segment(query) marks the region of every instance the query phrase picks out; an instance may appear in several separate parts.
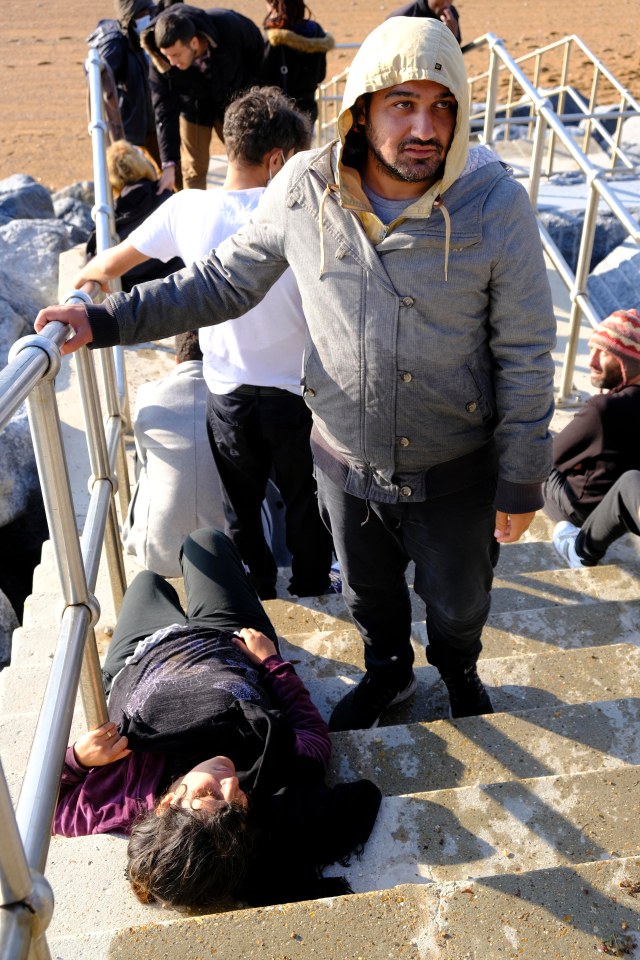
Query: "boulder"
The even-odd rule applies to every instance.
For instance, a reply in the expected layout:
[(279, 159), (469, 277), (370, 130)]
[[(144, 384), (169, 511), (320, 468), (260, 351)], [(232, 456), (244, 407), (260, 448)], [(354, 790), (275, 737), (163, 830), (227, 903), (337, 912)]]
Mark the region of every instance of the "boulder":
[(56, 302), (57, 296), (58, 264), (59, 255), (74, 245), (69, 227), (64, 223), (56, 219), (16, 219), (0, 227), (0, 261), (3, 273), (8, 276), (21, 278), (23, 285), (28, 285), (31, 289), (33, 298), (39, 302), (40, 307)]
[(599, 263), (588, 280), (588, 291), (603, 318), (616, 310), (633, 308), (640, 309), (640, 245), (629, 239), (617, 247), (604, 259)]
[[(540, 219), (567, 261), (572, 271), (576, 269), (584, 219), (584, 211), (571, 211), (555, 209), (540, 212)], [(590, 272), (627, 238), (627, 231), (609, 209), (601, 209), (597, 215), (593, 250), (590, 265)], [(637, 219), (640, 214), (640, 207), (630, 212)]]
[(19, 626), (18, 620), (11, 604), (8, 599), (2, 591), (0, 591), (0, 669), (9, 665), (11, 657), (11, 646), (12, 634)]
[(0, 223), (5, 223), (15, 219), (39, 219), (54, 218), (53, 204), (48, 190), (29, 176), (21, 174), (17, 174), (0, 181)]
[(94, 227), (91, 211), (94, 203), (94, 187), (92, 181), (80, 181), (58, 191), (52, 195), (53, 206), (56, 217), (68, 225), (71, 229), (71, 236), (73, 243), (85, 243)]

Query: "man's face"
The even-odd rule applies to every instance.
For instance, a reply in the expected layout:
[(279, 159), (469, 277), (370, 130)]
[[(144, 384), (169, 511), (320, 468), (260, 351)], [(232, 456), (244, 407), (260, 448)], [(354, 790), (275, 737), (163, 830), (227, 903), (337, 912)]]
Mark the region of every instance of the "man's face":
[(610, 390), (618, 386), (622, 383), (622, 370), (620, 362), (617, 357), (600, 347), (592, 346), (589, 363), (591, 374), (591, 382), (594, 387), (601, 389), (606, 389)]
[(172, 66), (182, 70), (187, 70), (193, 63), (199, 51), (199, 43), (197, 37), (193, 37), (188, 44), (178, 41), (171, 46), (166, 48), (161, 48), (161, 52), (167, 59)]
[(364, 123), (368, 154), (363, 175), (366, 183), (374, 192), (388, 199), (400, 199), (419, 196), (441, 177), (445, 159), (451, 143), (456, 123), (457, 102), (448, 88), (436, 82), (425, 80), (413, 80), (379, 91), (372, 95), (367, 112), (358, 116), (358, 122)]

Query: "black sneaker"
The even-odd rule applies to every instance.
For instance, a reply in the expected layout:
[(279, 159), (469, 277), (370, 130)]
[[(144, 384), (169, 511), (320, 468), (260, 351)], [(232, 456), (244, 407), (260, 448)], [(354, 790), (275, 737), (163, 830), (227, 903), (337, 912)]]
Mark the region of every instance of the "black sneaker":
[(442, 678), (448, 690), (452, 719), (479, 715), (492, 714), (494, 710), (489, 695), (477, 673), (476, 666), (472, 666), (451, 677)]
[(332, 713), (328, 725), (330, 731), (338, 731), (373, 728), (377, 726), (382, 714), (387, 708), (402, 703), (413, 696), (417, 688), (417, 680), (412, 670), (408, 683), (398, 690), (398, 684), (381, 672), (367, 672), (359, 683), (339, 701)]

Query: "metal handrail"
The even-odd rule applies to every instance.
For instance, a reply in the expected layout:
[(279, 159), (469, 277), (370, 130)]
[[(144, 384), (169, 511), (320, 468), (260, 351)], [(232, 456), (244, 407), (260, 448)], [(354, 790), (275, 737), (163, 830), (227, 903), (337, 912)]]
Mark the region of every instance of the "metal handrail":
[[(640, 116), (640, 104), (574, 34), (520, 57), (513, 58), (496, 34), (488, 33), (463, 46), (463, 53), (487, 49), (490, 58), (487, 71), (468, 79), (470, 100), (479, 84), (487, 91), (484, 109), (471, 115), (471, 130), (482, 123), (481, 142), (493, 145), (497, 128), (501, 128), (509, 138), (511, 126), (527, 123), (533, 144), (528, 179), (529, 198), (536, 213), (541, 177), (551, 175), (557, 145), (561, 143), (585, 177), (588, 190), (584, 220), (575, 274), (543, 227), (539, 222), (542, 244), (568, 290), (571, 303), (569, 336), (562, 366), (558, 403), (573, 402), (573, 379), (582, 318), (595, 327), (601, 318), (587, 291), (587, 283), (594, 241), (598, 203), (603, 200), (632, 239), (640, 244), (640, 224), (618, 200), (609, 183), (618, 162), (628, 170), (634, 170), (634, 163), (620, 148), (622, 125), (627, 116)], [(319, 87), (317, 95), (319, 110), (317, 133), (319, 144), (324, 145), (336, 136), (338, 112), (349, 67)], [(569, 84), (570, 51), (575, 45), (592, 64), (595, 72), (588, 107), (577, 98)], [(556, 51), (563, 52), (561, 85), (552, 91), (558, 93), (558, 110), (553, 110), (548, 93), (539, 92), (543, 56)], [(587, 154), (591, 133), (595, 128), (611, 152), (611, 170), (607, 171), (595, 165)], [(597, 95), (601, 76), (607, 81), (619, 99), (618, 104), (604, 114), (597, 112)], [(573, 122), (580, 116), (587, 126), (580, 146), (564, 124), (570, 117)], [(499, 103), (500, 73), (508, 77), (507, 102)], [(568, 115), (564, 113), (567, 96), (579, 104), (580, 114)], [(601, 123), (608, 116), (616, 119), (616, 129), (613, 137)], [(528, 105), (531, 115), (519, 118), (513, 116), (513, 109)], [(533, 61), (533, 82), (525, 73), (523, 67)], [(517, 86), (519, 97), (513, 92)]]
[[(87, 726), (92, 729), (108, 718), (94, 629), (100, 611), (94, 592), (102, 549), (106, 555), (115, 610), (119, 610), (127, 586), (114, 495), (119, 488), (123, 512), (129, 504), (129, 490), (124, 441), (128, 412), (123, 360), (111, 351), (100, 351), (106, 410), (104, 414), (92, 355), (84, 348), (76, 354), (90, 468), (90, 501), (81, 538), (78, 532), (54, 384), (61, 362), (60, 350), (70, 331), (66, 324), (50, 323), (40, 335), (27, 336), (12, 346), (7, 367), (0, 372), (0, 429), (7, 423), (25, 401), (63, 601), (61, 626), (14, 817), (4, 774), (0, 765), (0, 821), (4, 835), (0, 851), (0, 954), (3, 960), (51, 960), (45, 936), (53, 906), (52, 893), (44, 875), (59, 784), (78, 690), (81, 694)], [(89, 82), (96, 202), (93, 212), (99, 253), (115, 240), (113, 207), (106, 163), (107, 128), (103, 113), (101, 60), (96, 50), (91, 50), (86, 65)], [(74, 291), (65, 302), (82, 303), (93, 302), (89, 291)]]

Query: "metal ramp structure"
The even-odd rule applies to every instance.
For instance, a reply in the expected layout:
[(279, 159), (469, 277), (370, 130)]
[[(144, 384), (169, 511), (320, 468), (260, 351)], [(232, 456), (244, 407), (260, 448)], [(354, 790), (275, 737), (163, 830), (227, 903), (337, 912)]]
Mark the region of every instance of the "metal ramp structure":
[[(66, 551), (55, 538), (45, 546), (21, 629), (14, 635), (12, 665), (0, 675), (0, 747), (6, 782), (0, 772), (0, 884), (0, 957), (73, 960), (153, 960), (170, 955), (190, 960), (244, 957), (266, 960), (312, 957), (322, 960), (441, 960), (586, 958), (595, 955), (640, 957), (640, 832), (638, 817), (640, 746), (640, 544), (631, 536), (617, 543), (599, 568), (569, 570), (562, 567), (550, 543), (551, 524), (540, 514), (522, 542), (502, 547), (480, 668), (498, 713), (454, 722), (446, 718), (446, 696), (435, 670), (426, 664), (424, 610), (415, 601), (413, 630), (419, 690), (412, 705), (388, 712), (378, 730), (334, 734), (331, 781), (367, 776), (379, 783), (385, 797), (378, 821), (361, 860), (354, 858), (345, 871), (355, 892), (342, 898), (190, 917), (136, 903), (123, 878), (126, 841), (117, 836), (47, 839), (43, 768), (50, 782), (57, 752), (86, 726), (82, 708), (74, 709), (75, 685), (66, 690), (64, 704), (44, 688), (61, 675), (61, 646), (74, 652), (69, 668), (77, 682), (85, 641), (58, 634), (61, 596), (103, 651), (119, 607), (113, 556), (97, 566), (99, 544), (82, 550), (90, 593), (100, 599), (100, 617), (96, 622), (90, 595), (67, 596)], [(555, 381), (561, 401), (588, 390), (586, 350), (590, 322), (600, 319), (587, 291), (587, 277), (598, 204), (607, 203), (634, 244), (639, 243), (638, 225), (616, 186), (639, 174), (624, 146), (624, 125), (638, 116), (640, 108), (626, 91), (609, 111), (597, 99), (587, 105), (588, 137), (569, 128), (565, 106), (538, 87), (548, 49), (514, 61), (497, 40), (484, 37), (469, 46), (471, 54), (487, 53), (488, 68), (472, 81), (477, 110), (470, 136), (495, 147), (523, 178), (537, 207), (562, 164), (575, 164), (587, 187), (578, 265), (573, 271), (542, 226), (559, 332)], [(361, 643), (339, 596), (312, 600), (277, 599), (265, 604), (290, 658), (325, 716), (363, 668)], [(69, 482), (84, 541), (97, 511), (86, 491), (88, 475), (106, 488), (118, 461), (120, 441), (114, 422), (125, 418), (108, 404), (125, 402), (107, 389), (105, 455), (96, 465), (81, 448), (66, 444)], [(84, 362), (63, 365), (56, 392), (63, 434), (84, 434), (77, 397)], [(150, 361), (159, 375), (166, 359), (161, 348), (146, 345), (127, 352), (131, 389)], [(22, 350), (0, 377), (0, 413), (14, 401)], [(607, 142), (599, 129), (605, 113), (625, 114)], [(552, 426), (560, 428), (572, 412), (561, 402)], [(90, 678), (81, 691), (91, 720), (92, 700)], [(134, 560), (122, 561), (127, 582), (136, 570)], [(112, 496), (104, 515), (124, 509)], [(33, 350), (55, 354), (54, 345), (31, 344)], [(107, 212), (102, 240), (109, 244)]]

